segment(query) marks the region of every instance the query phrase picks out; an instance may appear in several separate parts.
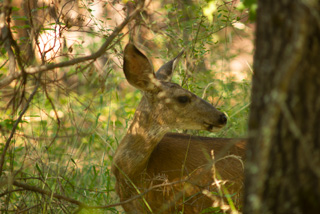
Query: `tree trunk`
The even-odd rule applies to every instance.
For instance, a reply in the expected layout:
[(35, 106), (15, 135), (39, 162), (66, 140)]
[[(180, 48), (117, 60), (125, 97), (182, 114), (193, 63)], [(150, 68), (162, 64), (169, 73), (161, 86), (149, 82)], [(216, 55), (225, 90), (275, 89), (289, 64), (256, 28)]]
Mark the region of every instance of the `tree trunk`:
[(258, 4), (256, 42), (256, 51), (254, 59), (254, 70), (252, 92), (252, 103), (249, 121), (250, 137), (248, 146), (245, 187), (246, 185), (244, 213), (250, 214), (261, 213), (304, 213), (319, 213), (320, 207), (320, 1), (316, 0), (303, 1), (295, 0), (283, 0), (271, 1), (259, 0)]

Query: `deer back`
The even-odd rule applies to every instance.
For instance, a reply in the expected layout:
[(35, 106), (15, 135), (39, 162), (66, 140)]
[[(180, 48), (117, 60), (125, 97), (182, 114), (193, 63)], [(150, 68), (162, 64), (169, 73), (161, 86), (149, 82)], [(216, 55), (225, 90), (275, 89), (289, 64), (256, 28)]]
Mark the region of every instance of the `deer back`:
[[(199, 213), (204, 209), (212, 206), (214, 202), (224, 203), (229, 190), (237, 202), (241, 191), (243, 176), (243, 165), (241, 160), (244, 156), (244, 142), (240, 139), (204, 138), (180, 134), (165, 134), (172, 129), (189, 129), (213, 131), (222, 127), (227, 123), (226, 115), (201, 98), (171, 81), (172, 73), (182, 53), (172, 60), (165, 64), (155, 73), (151, 64), (147, 57), (132, 44), (128, 44), (124, 51), (124, 73), (129, 83), (143, 92), (143, 97), (136, 111), (132, 122), (126, 134), (120, 143), (115, 154), (112, 170), (116, 178), (116, 189), (124, 208), (127, 213), (175, 213), (181, 211), (185, 213)], [(221, 192), (221, 182), (228, 186), (227, 191)], [(218, 192), (217, 196), (209, 192)]]

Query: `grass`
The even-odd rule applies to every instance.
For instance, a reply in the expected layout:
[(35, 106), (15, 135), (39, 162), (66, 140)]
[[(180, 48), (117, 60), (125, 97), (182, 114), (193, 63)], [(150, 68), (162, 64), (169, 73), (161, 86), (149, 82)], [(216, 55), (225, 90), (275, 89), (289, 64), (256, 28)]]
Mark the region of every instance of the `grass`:
[[(101, 209), (79, 209), (78, 205), (57, 199), (53, 193), (65, 196), (82, 204), (90, 206), (105, 206), (119, 202), (115, 192), (115, 179), (111, 172), (111, 166), (115, 149), (126, 132), (141, 97), (141, 93), (128, 85), (120, 68), (115, 58), (119, 58), (122, 48), (117, 44), (111, 52), (101, 72), (93, 64), (79, 65), (64, 69), (46, 72), (42, 77), (44, 79), (29, 107), (18, 126), (5, 157), (4, 170), (0, 182), (0, 213), (71, 213), (79, 211), (79, 213), (123, 213), (122, 209), (118, 206)], [(218, 27), (204, 22), (201, 6), (194, 12), (196, 17), (188, 22), (179, 23), (180, 19), (174, 20), (166, 17), (167, 28), (164, 33), (158, 33), (154, 39), (154, 45), (163, 48), (159, 51), (155, 48), (146, 52), (154, 57), (154, 61), (165, 61), (178, 52), (184, 47), (194, 58), (189, 59), (191, 64), (198, 65), (192, 73), (186, 74), (186, 70), (193, 70), (186, 62), (182, 62), (174, 75), (173, 80), (184, 87), (214, 104), (222, 111), (226, 112), (229, 118), (227, 126), (217, 133), (209, 133), (205, 131), (187, 131), (191, 134), (215, 137), (245, 137), (247, 132), (247, 122), (250, 100), (250, 73), (247, 79), (236, 80), (228, 74), (230, 70), (227, 66), (217, 66), (217, 60), (223, 60), (225, 65), (229, 64), (233, 57), (228, 52), (227, 48), (219, 48), (228, 42), (222, 39), (219, 44), (213, 44), (211, 38)], [(28, 98), (35, 87), (36, 78), (29, 76), (25, 86), (22, 80), (15, 81), (9, 86), (0, 90), (0, 154), (4, 149), (4, 143), (8, 138), (13, 126)], [(189, 38), (200, 38), (187, 45), (180, 32), (186, 29), (191, 30)], [(7, 66), (2, 66), (7, 59), (4, 53), (0, 58), (0, 70), (5, 76), (9, 72)], [(169, 15), (178, 17), (183, 13), (169, 5), (166, 9)], [(28, 184), (28, 190), (13, 184), (13, 176), (17, 182)], [(82, 46), (73, 45), (74, 52), (83, 54)], [(48, 194), (39, 194), (34, 187), (47, 191)], [(58, 77), (61, 81), (49, 82)], [(60, 78), (61, 73), (67, 78)]]
[[(16, 179), (27, 183), (82, 202), (87, 205), (106, 205), (118, 202), (114, 189), (115, 180), (110, 171), (114, 152), (119, 142), (127, 129), (141, 95), (131, 87), (126, 84), (122, 74), (114, 72), (116, 76), (112, 77), (116, 85), (127, 85), (122, 88), (102, 91), (94, 82), (99, 76), (93, 76), (91, 83), (85, 82), (91, 90), (85, 91), (79, 93), (71, 92), (65, 95), (60, 95), (57, 100), (53, 98), (56, 91), (49, 91), (50, 96), (54, 101), (54, 107), (47, 101), (45, 93), (39, 92), (31, 104), (30, 108), (19, 127), (8, 153), (5, 165), (5, 174), (9, 177), (17, 173)], [(250, 85), (246, 82), (227, 82), (217, 81), (214, 89), (207, 89), (207, 96), (213, 97), (216, 90), (223, 89), (220, 93), (220, 108), (228, 113), (229, 119), (228, 126), (218, 133), (196, 132), (191, 133), (201, 135), (225, 137), (245, 136), (249, 101), (248, 96)], [(2, 190), (17, 190), (0, 198), (1, 210), (26, 210), (30, 213), (72, 213), (77, 206), (56, 199), (52, 197), (45, 197), (37, 193), (19, 190), (19, 188), (11, 186), (9, 181), (2, 185)], [(110, 209), (96, 210), (95, 213), (122, 213), (118, 206)], [(202, 86), (197, 85), (195, 90), (199, 96), (207, 84), (195, 79), (193, 85), (201, 82)], [(59, 124), (55, 116), (53, 109), (60, 113)], [(81, 213), (92, 212), (84, 209)], [(228, 106), (232, 102), (237, 103), (233, 106)]]

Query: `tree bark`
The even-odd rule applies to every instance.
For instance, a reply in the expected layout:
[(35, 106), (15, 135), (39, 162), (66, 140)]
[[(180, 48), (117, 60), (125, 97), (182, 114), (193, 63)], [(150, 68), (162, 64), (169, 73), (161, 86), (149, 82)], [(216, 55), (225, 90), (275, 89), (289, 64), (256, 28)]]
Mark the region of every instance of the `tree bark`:
[(249, 214), (262, 213), (304, 213), (318, 213), (320, 209), (320, 1), (316, 0), (303, 1), (299, 0), (276, 0), (271, 1), (259, 0), (258, 5), (256, 39), (256, 50), (254, 60), (254, 70), (252, 90), (252, 103), (249, 121), (250, 138), (248, 144), (245, 187), (244, 212)]

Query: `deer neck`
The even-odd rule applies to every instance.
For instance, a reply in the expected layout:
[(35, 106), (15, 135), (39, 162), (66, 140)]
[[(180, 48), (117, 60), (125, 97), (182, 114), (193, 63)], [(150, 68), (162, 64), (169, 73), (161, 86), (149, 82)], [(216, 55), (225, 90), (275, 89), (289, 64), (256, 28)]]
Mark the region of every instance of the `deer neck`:
[(146, 99), (143, 99), (140, 104), (135, 113), (134, 118), (126, 134), (122, 140), (117, 150), (114, 158), (114, 162), (121, 174), (125, 174), (129, 178), (133, 180), (139, 176), (144, 172), (147, 167), (148, 162), (152, 152), (168, 130), (168, 129), (162, 126), (157, 121), (154, 114), (151, 112)]

